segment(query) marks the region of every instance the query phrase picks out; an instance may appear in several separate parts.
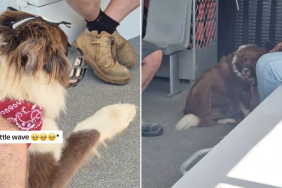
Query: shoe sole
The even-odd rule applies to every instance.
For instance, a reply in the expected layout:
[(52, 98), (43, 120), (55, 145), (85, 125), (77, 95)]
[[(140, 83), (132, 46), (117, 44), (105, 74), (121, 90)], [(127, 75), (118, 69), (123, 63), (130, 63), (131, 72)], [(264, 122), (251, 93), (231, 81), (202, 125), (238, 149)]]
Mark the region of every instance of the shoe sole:
[[(96, 64), (86, 57), (85, 58), (85, 62), (92, 67), (94, 73), (97, 77), (106, 82), (118, 85), (124, 85), (128, 83), (129, 83), (130, 79), (130, 76), (128, 77), (119, 78), (119, 79), (109, 76), (105, 74), (100, 70)], [(94, 67), (91, 66), (93, 65)]]
[(159, 136), (163, 134), (163, 128), (162, 126), (159, 130), (152, 132), (142, 132), (142, 137), (152, 137)]

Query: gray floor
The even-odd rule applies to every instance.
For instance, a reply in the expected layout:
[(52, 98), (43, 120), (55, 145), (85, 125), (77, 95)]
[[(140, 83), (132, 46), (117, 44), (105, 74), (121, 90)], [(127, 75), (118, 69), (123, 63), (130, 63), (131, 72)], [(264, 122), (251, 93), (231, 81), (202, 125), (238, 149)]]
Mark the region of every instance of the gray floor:
[[(134, 121), (130, 125), (128, 129), (124, 131), (121, 135), (114, 140), (106, 142), (109, 148), (100, 147), (99, 150), (101, 157), (100, 159), (96, 157), (92, 159), (82, 168), (81, 168), (68, 187), (71, 188), (110, 188), (114, 187), (131, 188), (140, 187), (140, 117), (140, 111), (138, 108), (138, 112)], [(59, 123), (65, 135), (69, 135), (76, 125), (77, 124), (95, 113), (96, 111), (105, 106), (121, 102), (124, 103), (131, 103), (140, 107), (140, 40), (138, 36), (130, 41), (134, 48), (137, 56), (137, 61), (135, 66), (131, 69), (132, 77), (129, 84), (122, 86), (118, 86), (105, 83), (99, 80), (90, 69), (87, 74), (85, 79), (81, 84), (74, 88), (69, 89), (67, 101), (67, 115), (62, 115), (59, 121)]]
[(173, 126), (177, 123), (179, 119), (183, 117), (183, 112), (186, 98), (191, 87), (188, 82), (182, 82), (181, 87), (184, 91), (184, 92), (172, 98), (165, 98), (165, 96), (169, 90), (169, 81), (166, 79), (155, 78), (143, 94), (142, 99), (142, 119), (153, 122), (159, 123), (164, 126), (164, 132), (161, 136), (149, 138), (143, 137), (142, 140), (142, 188), (168, 188), (181, 178), (180, 167), (183, 162), (191, 155), (198, 150), (215, 146), (218, 142), (234, 128), (234, 125), (217, 125), (209, 127), (193, 128), (180, 132), (175, 130)]

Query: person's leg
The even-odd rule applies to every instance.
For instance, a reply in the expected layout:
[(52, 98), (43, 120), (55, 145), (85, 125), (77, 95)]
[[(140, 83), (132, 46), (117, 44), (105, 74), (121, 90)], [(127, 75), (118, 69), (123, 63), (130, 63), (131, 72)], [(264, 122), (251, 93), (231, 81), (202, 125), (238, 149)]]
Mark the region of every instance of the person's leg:
[(258, 86), (258, 90), (260, 97), (260, 102), (261, 102), (267, 98), (274, 90), (282, 84), (282, 52), (276, 52), (274, 53), (269, 53), (262, 56), (258, 61), (256, 67), (257, 82)]
[[(152, 43), (142, 40), (142, 93), (147, 87), (153, 78), (155, 74), (159, 68), (162, 60), (162, 52), (158, 46)], [(154, 123), (150, 123), (142, 119), (142, 136), (147, 137), (160, 136), (163, 132), (163, 128), (161, 125)]]
[(86, 20), (90, 22), (95, 20), (98, 16), (100, 12), (100, 6), (101, 0), (66, 0), (67, 3), (79, 14)]
[(161, 64), (162, 58), (163, 55), (161, 50), (156, 50), (158, 51), (155, 51), (146, 57), (142, 60), (142, 93), (143, 93), (151, 81), (158, 70)]
[(134, 10), (140, 6), (140, 0), (111, 0), (104, 12), (100, 11), (100, 6), (101, 0), (66, 0), (67, 3), (79, 14), (87, 21), (88, 25), (89, 28), (90, 26), (90, 30), (98, 30), (99, 33), (103, 31), (105, 31), (110, 34), (113, 34), (116, 29), (116, 28), (123, 19)]
[(111, 1), (105, 10), (105, 14), (107, 15), (119, 23), (130, 13), (134, 10), (140, 6), (140, 0), (111, 0)]
[[(3, 188), (14, 187), (23, 188), (27, 187), (27, 180), (28, 176), (27, 172), (28, 164), (28, 151), (27, 144), (2, 144), (4, 143), (0, 144), (0, 166), (1, 164), (0, 173), (0, 187)], [(13, 125), (4, 119), (0, 117), (0, 130), (5, 131), (18, 131), (18, 129)]]
[(140, 2), (136, 0), (113, 0), (109, 5), (105, 13), (100, 10), (100, 0), (65, 0), (68, 4), (86, 20), (87, 24), (87, 28), (72, 45), (81, 48), (84, 52), (85, 60), (92, 68), (97, 76), (104, 81), (116, 84), (125, 84), (129, 82), (130, 76), (129, 68), (135, 63), (136, 56), (132, 47), (124, 38), (120, 36), (116, 29), (122, 19), (140, 5)]

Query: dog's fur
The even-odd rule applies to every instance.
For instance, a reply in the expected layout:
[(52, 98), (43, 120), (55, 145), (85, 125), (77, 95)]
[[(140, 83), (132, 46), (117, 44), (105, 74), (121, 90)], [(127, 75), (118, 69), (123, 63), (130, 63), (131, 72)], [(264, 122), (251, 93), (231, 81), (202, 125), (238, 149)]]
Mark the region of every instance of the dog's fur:
[[(0, 100), (7, 98), (11, 98), (17, 100), (24, 100), (32, 102), (43, 108), (43, 123), (42, 130), (59, 130), (55, 121), (58, 118), (61, 111), (65, 111), (65, 101), (66, 89), (69, 83), (69, 75), (70, 65), (66, 58), (67, 44), (67, 37), (63, 31), (58, 27), (52, 26), (39, 20), (33, 20), (25, 23), (14, 29), (3, 25), (11, 21), (16, 21), (35, 16), (30, 14), (22, 12), (15, 12), (7, 10), (0, 17)], [(127, 104), (115, 104), (103, 108), (94, 114), (93, 116), (78, 124), (72, 133), (65, 139), (64, 144), (32, 144), (29, 149), (29, 170), (28, 187), (33, 188), (45, 188), (43, 187), (61, 188), (65, 187), (88, 156), (93, 153), (98, 145), (108, 139), (112, 139), (116, 135), (125, 129), (133, 119), (136, 113), (136, 109), (135, 105)]]
[[(261, 56), (267, 52), (265, 48), (261, 48), (253, 44), (243, 45), (236, 51), (221, 59), (221, 61), (214, 67), (204, 72), (199, 78), (192, 88), (186, 100), (186, 104), (184, 112), (186, 115), (177, 123), (176, 128), (178, 130), (186, 129), (190, 127), (201, 126), (208, 126), (213, 124), (216, 122), (222, 124), (235, 123), (241, 120), (235, 120), (234, 117), (242, 115), (245, 118), (250, 112), (250, 107), (251, 91), (250, 87), (252, 82), (256, 79), (255, 71), (256, 63)], [(249, 69), (242, 69), (246, 66), (252, 67)]]

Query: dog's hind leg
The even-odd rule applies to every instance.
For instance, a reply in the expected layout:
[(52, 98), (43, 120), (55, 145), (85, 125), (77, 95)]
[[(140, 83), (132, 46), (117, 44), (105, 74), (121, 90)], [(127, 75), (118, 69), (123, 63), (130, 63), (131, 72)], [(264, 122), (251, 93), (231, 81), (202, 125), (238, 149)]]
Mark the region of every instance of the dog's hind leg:
[(113, 105), (107, 106), (98, 111), (91, 117), (78, 124), (70, 136), (66, 139), (64, 148), (60, 159), (58, 163), (59, 164), (53, 172), (50, 180), (51, 188), (62, 188), (66, 186), (71, 179), (75, 174), (80, 166), (84, 163), (87, 158), (98, 145), (106, 140), (111, 139), (119, 133), (126, 129), (135, 116), (136, 112), (136, 106), (129, 104), (117, 104)]
[(224, 124), (234, 123), (237, 121), (234, 119), (230, 118), (229, 119), (230, 115), (228, 112), (228, 107), (224, 106), (220, 106), (222, 107), (216, 107), (212, 108), (208, 114), (206, 116), (202, 117), (200, 122), (199, 126), (207, 126), (212, 125), (217, 123)]
[(236, 120), (229, 118), (230, 114), (228, 110), (228, 106), (218, 106), (210, 109), (210, 111), (206, 114), (201, 116), (197, 116), (193, 114), (189, 114), (185, 116), (177, 123), (176, 128), (178, 130), (182, 130), (187, 129), (191, 127), (205, 127), (210, 126), (216, 124), (216, 119), (217, 121), (217, 123), (225, 124), (230, 123), (234, 123), (237, 121)]
[(211, 117), (207, 116), (203, 117), (200, 118), (200, 122), (198, 126), (199, 127), (207, 127), (215, 124), (216, 123)]

